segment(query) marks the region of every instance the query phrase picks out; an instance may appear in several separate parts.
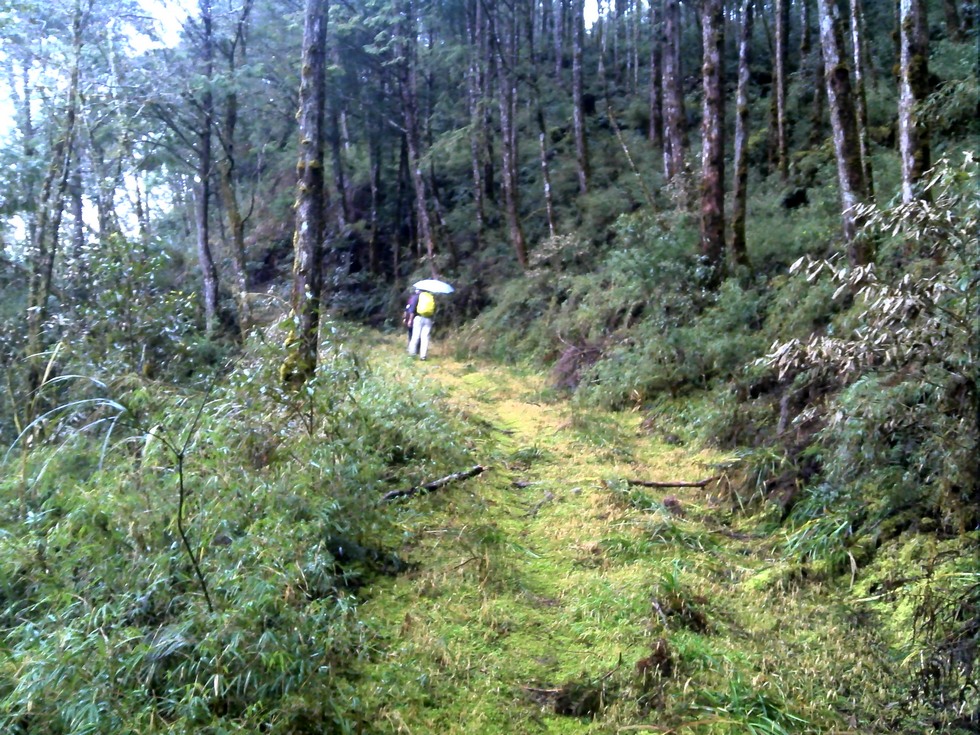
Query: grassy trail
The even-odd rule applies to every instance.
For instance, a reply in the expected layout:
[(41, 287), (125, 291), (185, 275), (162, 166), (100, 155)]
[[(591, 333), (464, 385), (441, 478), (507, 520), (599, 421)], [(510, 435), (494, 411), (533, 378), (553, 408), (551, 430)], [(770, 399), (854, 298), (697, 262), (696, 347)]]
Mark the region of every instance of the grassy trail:
[(721, 456), (664, 444), (642, 427), (640, 414), (575, 410), (565, 401), (548, 401), (543, 377), (500, 366), (457, 361), (438, 343), (425, 363), (404, 356), (400, 339), (386, 338), (374, 346), (374, 360), (407, 386), (419, 380), (437, 385), (451, 405), (492, 426), (476, 458), (489, 468), (483, 475), (398, 504), (405, 542), (402, 554), (415, 565), (410, 573), (375, 584), (360, 611), (381, 642), (363, 668), (359, 694), (374, 716), (374, 731), (412, 734), (661, 732), (742, 733), (752, 717), (762, 717), (777, 732), (832, 731), (795, 727), (792, 712), (808, 709), (808, 717), (826, 718), (826, 706), (814, 702), (805, 662), (796, 660), (786, 679), (781, 661), (806, 650), (803, 641), (775, 643), (772, 633), (808, 614), (814, 620), (827, 615), (798, 595), (761, 621), (738, 597), (762, 604), (766, 595), (740, 584), (766, 568), (766, 553), (719, 524), (708, 489), (635, 490), (624, 479), (696, 481), (716, 473)]

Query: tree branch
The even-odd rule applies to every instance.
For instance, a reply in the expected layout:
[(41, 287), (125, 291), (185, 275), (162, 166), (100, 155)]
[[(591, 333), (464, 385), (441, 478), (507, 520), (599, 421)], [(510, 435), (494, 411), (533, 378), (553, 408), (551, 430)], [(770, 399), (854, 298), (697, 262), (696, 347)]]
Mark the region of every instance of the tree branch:
[(649, 481), (634, 479), (627, 479), (626, 481), (629, 486), (637, 486), (659, 488), (695, 487), (702, 488), (713, 482), (718, 480), (722, 476), (715, 476), (699, 481), (671, 481), (663, 482)]
[(473, 477), (481, 473), (485, 470), (484, 466), (477, 465), (468, 470), (456, 473), (445, 477), (422, 485), (404, 489), (391, 491), (387, 493), (381, 498), (382, 502), (389, 502), (399, 498), (425, 494), (429, 492), (440, 488), (454, 481), (466, 479)]

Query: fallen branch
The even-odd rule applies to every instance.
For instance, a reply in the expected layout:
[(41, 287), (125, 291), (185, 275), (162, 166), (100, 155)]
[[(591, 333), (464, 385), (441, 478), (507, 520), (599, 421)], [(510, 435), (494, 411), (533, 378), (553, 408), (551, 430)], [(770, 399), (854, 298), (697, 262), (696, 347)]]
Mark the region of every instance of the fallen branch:
[(440, 488), (455, 481), (471, 478), (483, 472), (486, 468), (478, 465), (468, 470), (452, 474), (448, 476), (422, 485), (404, 489), (391, 491), (382, 496), (382, 502), (389, 502), (398, 498), (407, 497), (424, 494)]
[(638, 486), (658, 488), (666, 488), (695, 487), (702, 488), (715, 481), (719, 480), (721, 476), (714, 476), (703, 480), (690, 482), (680, 481), (657, 482), (634, 479), (627, 479), (626, 481), (629, 486)]

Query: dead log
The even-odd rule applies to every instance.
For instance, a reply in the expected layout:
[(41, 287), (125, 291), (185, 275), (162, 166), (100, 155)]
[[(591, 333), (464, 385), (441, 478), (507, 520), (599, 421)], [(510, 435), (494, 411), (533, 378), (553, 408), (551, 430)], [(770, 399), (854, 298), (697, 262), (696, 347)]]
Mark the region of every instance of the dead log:
[(627, 479), (626, 481), (629, 486), (637, 486), (657, 488), (674, 488), (693, 487), (702, 488), (715, 481), (719, 480), (721, 476), (714, 476), (712, 477), (698, 481), (671, 481), (663, 482), (649, 481), (634, 479)]
[(398, 490), (391, 491), (382, 496), (382, 502), (388, 502), (400, 498), (424, 494), (440, 488), (455, 481), (467, 479), (476, 476), (484, 471), (486, 467), (477, 465), (468, 470), (460, 472), (414, 487)]

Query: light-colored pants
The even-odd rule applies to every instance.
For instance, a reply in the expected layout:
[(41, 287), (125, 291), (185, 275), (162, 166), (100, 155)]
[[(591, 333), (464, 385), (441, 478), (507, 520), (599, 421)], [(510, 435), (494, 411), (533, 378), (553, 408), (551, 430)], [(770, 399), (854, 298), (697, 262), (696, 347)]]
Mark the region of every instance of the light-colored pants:
[(409, 354), (415, 355), (417, 350), (421, 358), (426, 358), (430, 333), (432, 328), (433, 322), (432, 318), (416, 315), (413, 320), (412, 336), (408, 349)]

